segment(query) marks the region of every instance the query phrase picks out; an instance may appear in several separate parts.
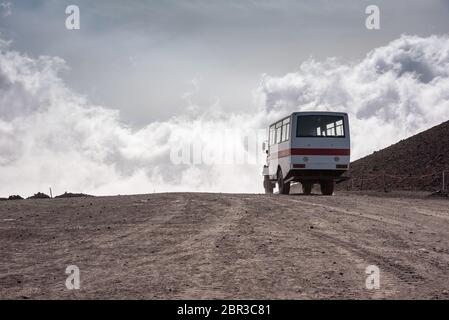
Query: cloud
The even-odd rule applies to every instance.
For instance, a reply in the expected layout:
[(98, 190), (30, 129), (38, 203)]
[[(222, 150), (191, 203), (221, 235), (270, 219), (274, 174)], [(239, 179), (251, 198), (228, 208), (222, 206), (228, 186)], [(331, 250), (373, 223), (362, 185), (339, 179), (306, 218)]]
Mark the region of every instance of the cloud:
[[(134, 130), (122, 122), (118, 111), (90, 103), (88, 99), (68, 88), (60, 77), (61, 72), (70, 72), (63, 59), (45, 56), (36, 58), (11, 50), (5, 41), (0, 41), (0, 182), (0, 194), (6, 195), (14, 193), (27, 194), (46, 190), (51, 186), (56, 193), (68, 191), (102, 194), (116, 194), (170, 191), (262, 192), (261, 162), (263, 158), (258, 146), (268, 123), (290, 112), (301, 110), (331, 110), (346, 111), (350, 114), (353, 148), (356, 157), (362, 156), (449, 118), (449, 41), (447, 36), (434, 36), (423, 38), (412, 36), (403, 36), (389, 44), (369, 52), (365, 58), (351, 64), (344, 64), (333, 58), (320, 62), (311, 59), (301, 64), (298, 71), (281, 77), (262, 76), (260, 85), (254, 92), (255, 103), (259, 108), (257, 112), (227, 113), (219, 110), (219, 102), (206, 111), (179, 114), (166, 121), (151, 123), (139, 130)], [(202, 164), (194, 163), (193, 154), (189, 157), (192, 161), (173, 161), (173, 157), (186, 145), (191, 154), (198, 145), (204, 158)], [(188, 93), (185, 97), (190, 107), (194, 106), (193, 95)], [(258, 134), (254, 140), (248, 139), (254, 131)]]

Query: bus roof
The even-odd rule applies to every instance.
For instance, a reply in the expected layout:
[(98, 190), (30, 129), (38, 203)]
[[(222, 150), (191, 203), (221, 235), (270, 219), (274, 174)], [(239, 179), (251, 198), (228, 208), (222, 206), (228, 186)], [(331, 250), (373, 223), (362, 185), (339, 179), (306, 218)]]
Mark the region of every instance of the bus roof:
[(305, 111), (303, 112), (294, 112), (290, 115), (302, 115), (300, 114), (308, 115), (312, 115), (316, 114), (323, 115), (327, 114), (332, 115), (347, 115), (347, 113), (343, 112), (324, 111)]

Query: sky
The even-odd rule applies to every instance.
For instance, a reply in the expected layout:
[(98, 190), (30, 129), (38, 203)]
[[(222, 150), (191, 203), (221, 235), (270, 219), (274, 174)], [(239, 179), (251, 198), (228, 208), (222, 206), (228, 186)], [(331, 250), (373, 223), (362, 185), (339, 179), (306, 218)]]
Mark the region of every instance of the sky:
[[(336, 57), (349, 61), (362, 58), (370, 50), (406, 34), (425, 36), (446, 33), (449, 29), (449, 1), (437, 0), (424, 1), (414, 0), (384, 1), (322, 1), (275, 0), (248, 1), (192, 0), (120, 1), (116, 0), (76, 1), (0, 0), (10, 4), (11, 15), (0, 17), (1, 38), (14, 41), (10, 47), (33, 56), (45, 55), (62, 57), (71, 70), (61, 75), (69, 86), (92, 101), (121, 111), (121, 118), (131, 126), (140, 127), (151, 121), (168, 119), (174, 114), (184, 112), (192, 97), (194, 103), (206, 108), (218, 102), (226, 110), (234, 111), (254, 107), (252, 92), (259, 82), (261, 74), (280, 76), (296, 70), (302, 62), (311, 57), (320, 60), (330, 57)], [(65, 29), (65, 8), (71, 4), (79, 5), (81, 15), (81, 30), (71, 31)], [(365, 8), (370, 4), (377, 4), (381, 11), (381, 29), (374, 31), (365, 29)]]
[[(449, 1), (437, 0), (425, 1), (231, 1), (206, 0), (182, 1), (54, 1), (0, 0), (0, 197), (13, 193), (31, 194), (52, 187), (58, 191), (72, 191), (104, 194), (170, 191), (210, 191), (261, 192), (261, 165), (248, 160), (261, 157), (254, 151), (243, 150), (243, 143), (232, 147), (246, 153), (248, 164), (173, 164), (172, 153), (176, 146), (201, 141), (203, 147), (231, 144), (229, 136), (218, 136), (211, 142), (210, 137), (228, 130), (263, 130), (269, 121), (288, 112), (304, 110), (335, 110), (349, 112), (352, 117), (353, 158), (361, 157), (448, 119), (447, 72), (448, 63)], [(73, 3), (80, 8), (80, 30), (67, 30), (65, 8)], [(373, 3), (380, 8), (380, 30), (367, 30), (365, 8)], [(228, 154), (229, 147), (221, 147)]]

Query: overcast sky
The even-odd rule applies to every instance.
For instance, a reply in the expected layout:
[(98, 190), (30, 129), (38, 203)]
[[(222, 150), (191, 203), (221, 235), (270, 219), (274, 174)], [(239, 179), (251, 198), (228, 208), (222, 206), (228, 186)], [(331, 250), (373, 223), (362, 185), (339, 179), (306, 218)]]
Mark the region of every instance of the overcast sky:
[[(124, 1), (112, 0), (76, 1), (0, 0), (4, 5), (0, 6), (0, 30), (2, 39), (13, 40), (11, 48), (34, 56), (43, 55), (58, 56), (66, 60), (71, 69), (61, 74), (67, 84), (76, 91), (86, 96), (94, 103), (120, 110), (122, 120), (132, 127), (140, 127), (155, 120), (164, 120), (176, 114), (185, 112), (190, 102), (205, 107), (218, 104), (225, 110), (246, 110), (253, 107), (252, 92), (258, 85), (262, 74), (277, 76), (296, 71), (299, 65), (310, 56), (320, 60), (334, 55), (345, 61), (360, 59), (370, 50), (385, 44), (405, 33), (422, 36), (447, 33), (449, 29), (449, 0), (353, 1), (298, 1), (280, 0), (244, 1), (188, 0)], [(381, 11), (381, 30), (372, 31), (365, 29), (365, 7), (370, 4), (377, 4)], [(65, 7), (71, 4), (79, 5), (81, 13), (81, 30), (65, 30)]]

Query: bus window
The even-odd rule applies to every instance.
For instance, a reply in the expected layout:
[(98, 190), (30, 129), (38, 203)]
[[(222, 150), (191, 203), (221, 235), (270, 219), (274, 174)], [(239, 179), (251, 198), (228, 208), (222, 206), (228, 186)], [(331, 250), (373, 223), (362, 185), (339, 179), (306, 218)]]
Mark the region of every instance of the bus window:
[(282, 123), (282, 142), (287, 141), (289, 140), (290, 128), (290, 118), (286, 118), (288, 119), (284, 119)]
[(305, 115), (297, 117), (297, 137), (345, 137), (344, 120), (343, 116), (329, 115)]
[(282, 140), (282, 122), (278, 122), (277, 124), (276, 122), (276, 143), (280, 143)]
[(269, 144), (270, 146), (275, 144), (275, 125), (272, 125), (269, 130)]

